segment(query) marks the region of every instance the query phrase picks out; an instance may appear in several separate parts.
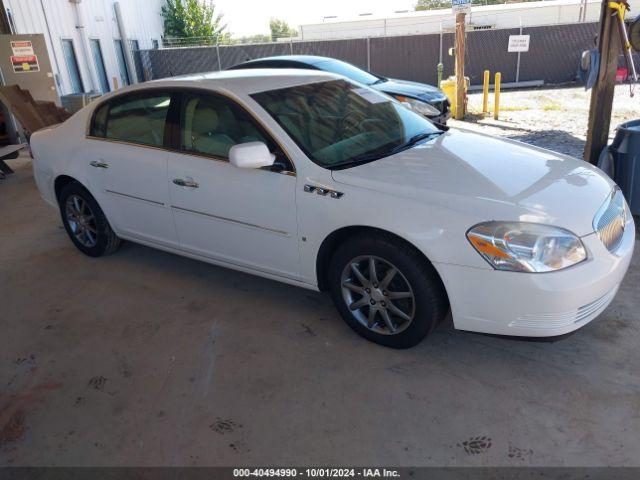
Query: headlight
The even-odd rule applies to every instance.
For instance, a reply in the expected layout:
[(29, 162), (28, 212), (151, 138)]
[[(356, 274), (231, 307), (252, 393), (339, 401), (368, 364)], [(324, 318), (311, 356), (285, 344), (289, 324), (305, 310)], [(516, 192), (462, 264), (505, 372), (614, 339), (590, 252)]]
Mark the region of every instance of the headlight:
[(548, 272), (562, 269), (576, 264), (586, 259), (587, 255), (582, 241), (576, 235), (562, 228), (532, 223), (512, 223), (491, 221), (476, 225), (467, 232), (467, 238), (484, 259), (497, 269), (502, 270), (525, 272)]
[(407, 104), (413, 110), (420, 114), (427, 116), (438, 116), (441, 112), (437, 109), (431, 105), (423, 101), (399, 95), (396, 95), (395, 98), (401, 102)]

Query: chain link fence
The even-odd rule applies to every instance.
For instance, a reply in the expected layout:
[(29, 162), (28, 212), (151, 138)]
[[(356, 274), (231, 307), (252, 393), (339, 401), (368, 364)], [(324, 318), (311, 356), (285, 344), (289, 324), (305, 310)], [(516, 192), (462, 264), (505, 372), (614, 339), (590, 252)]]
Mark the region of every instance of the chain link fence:
[[(135, 51), (139, 80), (150, 80), (186, 74), (223, 70), (244, 61), (268, 56), (297, 54), (325, 56), (344, 60), (381, 75), (432, 84), (437, 84), (437, 63), (444, 64), (444, 78), (454, 74), (454, 57), (449, 54), (454, 45), (454, 33), (449, 30), (434, 34), (383, 36), (334, 40), (302, 41), (293, 38), (277, 42), (253, 44), (215, 45), (213, 39), (172, 39), (166, 44), (174, 46), (168, 48)], [(542, 81), (549, 84), (560, 84), (575, 80), (582, 51), (593, 47), (598, 29), (597, 22), (579, 23), (518, 28), (473, 30), (467, 32), (465, 71), (472, 85), (482, 84), (484, 70), (501, 73), (503, 83), (513, 82)], [(520, 54), (508, 52), (509, 35), (530, 35), (530, 50)]]

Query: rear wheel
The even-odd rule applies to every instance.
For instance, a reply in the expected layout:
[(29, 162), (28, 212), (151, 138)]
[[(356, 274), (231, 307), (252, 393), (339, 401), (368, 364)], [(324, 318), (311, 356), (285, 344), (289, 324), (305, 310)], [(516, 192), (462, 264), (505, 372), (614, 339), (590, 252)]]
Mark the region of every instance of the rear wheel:
[(373, 342), (393, 348), (410, 348), (427, 336), (444, 317), (448, 308), (446, 294), (439, 278), (432, 266), (417, 252), (393, 239), (382, 236), (355, 237), (342, 245), (332, 257), (329, 274), (330, 289), (334, 303), (344, 319), (355, 331)]
[(121, 242), (110, 226), (103, 212), (93, 197), (83, 186), (76, 182), (72, 182), (63, 188), (59, 197), (59, 203), (63, 224), (71, 240), (78, 249), (87, 255), (94, 257), (107, 255), (116, 251)]

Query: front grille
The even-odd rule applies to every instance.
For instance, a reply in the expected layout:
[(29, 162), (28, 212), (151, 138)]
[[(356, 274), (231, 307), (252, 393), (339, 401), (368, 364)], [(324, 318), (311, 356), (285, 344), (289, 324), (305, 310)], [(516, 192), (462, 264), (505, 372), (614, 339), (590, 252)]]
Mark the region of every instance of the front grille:
[(619, 246), (623, 236), (626, 224), (627, 217), (625, 199), (620, 189), (615, 188), (610, 196), (595, 216), (593, 226), (600, 239), (610, 252), (614, 252)]

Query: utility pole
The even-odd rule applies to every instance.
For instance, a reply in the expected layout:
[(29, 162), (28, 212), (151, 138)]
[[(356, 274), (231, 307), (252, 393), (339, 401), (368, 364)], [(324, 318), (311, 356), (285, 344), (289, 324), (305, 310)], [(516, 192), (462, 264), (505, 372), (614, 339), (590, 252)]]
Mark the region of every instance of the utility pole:
[(614, 11), (609, 8), (608, 0), (602, 0), (598, 44), (600, 55), (599, 69), (596, 83), (592, 90), (588, 124), (587, 138), (583, 157), (585, 161), (596, 164), (603, 149), (607, 145), (609, 133), (615, 84), (615, 80), (620, 50), (620, 42), (616, 16)]
[(465, 114), (465, 80), (464, 71), (465, 49), (465, 33), (466, 13), (462, 12), (457, 12), (456, 17), (455, 44), (455, 65), (456, 87), (456, 104), (455, 119), (463, 119)]

